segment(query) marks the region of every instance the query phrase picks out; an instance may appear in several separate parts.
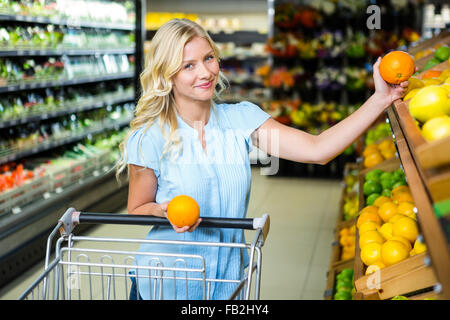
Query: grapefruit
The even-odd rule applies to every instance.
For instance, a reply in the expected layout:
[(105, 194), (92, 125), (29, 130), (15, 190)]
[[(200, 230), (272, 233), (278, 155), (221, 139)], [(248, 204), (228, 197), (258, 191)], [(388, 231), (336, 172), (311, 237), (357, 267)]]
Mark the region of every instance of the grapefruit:
[(422, 133), (425, 138), (429, 141), (433, 141), (441, 139), (445, 137), (450, 136), (450, 117), (446, 116), (441, 116), (429, 120), (423, 125), (422, 129)]
[(409, 110), (412, 116), (416, 119), (422, 122), (425, 122), (433, 118), (450, 114), (450, 101), (448, 97), (447, 90), (440, 86), (436, 85), (431, 85), (420, 89), (410, 101), (409, 106)]

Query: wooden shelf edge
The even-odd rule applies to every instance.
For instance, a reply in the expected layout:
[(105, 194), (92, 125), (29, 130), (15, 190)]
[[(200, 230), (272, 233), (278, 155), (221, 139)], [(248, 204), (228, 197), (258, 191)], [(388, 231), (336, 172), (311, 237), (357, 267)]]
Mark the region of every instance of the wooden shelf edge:
[(446, 239), (439, 222), (433, 211), (432, 201), (427, 189), (425, 188), (425, 184), (413, 159), (408, 142), (404, 137), (404, 133), (394, 112), (392, 106), (388, 110), (389, 119), (396, 138), (400, 159), (416, 206), (418, 210), (418, 221), (423, 235), (427, 244), (429, 253), (439, 281), (442, 286), (442, 292), (441, 296), (445, 299), (450, 299), (450, 256)]

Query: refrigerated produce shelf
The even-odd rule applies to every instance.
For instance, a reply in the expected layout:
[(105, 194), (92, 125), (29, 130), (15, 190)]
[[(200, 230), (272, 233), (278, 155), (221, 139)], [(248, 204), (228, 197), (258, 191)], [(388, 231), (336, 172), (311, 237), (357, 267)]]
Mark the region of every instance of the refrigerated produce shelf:
[(22, 56), (20, 57), (29, 56), (60, 56), (65, 55), (69, 56), (76, 55), (84, 55), (107, 54), (132, 54), (135, 52), (135, 48), (111, 49), (58, 49), (54, 50), (50, 49), (42, 49), (38, 48), (34, 49), (19, 49), (15, 48), (14, 50), (10, 50), (0, 49), (0, 57), (11, 57)]
[(106, 81), (126, 79), (131, 79), (135, 77), (135, 72), (128, 72), (124, 73), (112, 74), (107, 75), (92, 77), (82, 77), (74, 79), (50, 80), (42, 80), (28, 83), (24, 83), (16, 84), (12, 85), (0, 86), (0, 93), (11, 92), (26, 90), (47, 88), (49, 87), (66, 86)]
[(0, 14), (0, 21), (17, 22), (23, 22), (41, 24), (48, 24), (59, 25), (77, 28), (96, 28), (118, 30), (124, 30), (131, 31), (136, 29), (135, 24), (123, 23), (111, 23), (99, 22), (77, 21), (73, 19), (60, 19), (54, 18), (38, 17), (22, 15)]
[(23, 116), (19, 118), (16, 118), (0, 121), (0, 129), (11, 127), (31, 122), (50, 119), (74, 113), (92, 110), (101, 108), (109, 105), (125, 103), (126, 102), (134, 101), (136, 95), (133, 94), (114, 98), (104, 98), (104, 100), (98, 99), (93, 99), (97, 101), (93, 103), (87, 103), (84, 105), (82, 104), (75, 107), (67, 107), (66, 109), (64, 105), (59, 107), (60, 110), (49, 111)]

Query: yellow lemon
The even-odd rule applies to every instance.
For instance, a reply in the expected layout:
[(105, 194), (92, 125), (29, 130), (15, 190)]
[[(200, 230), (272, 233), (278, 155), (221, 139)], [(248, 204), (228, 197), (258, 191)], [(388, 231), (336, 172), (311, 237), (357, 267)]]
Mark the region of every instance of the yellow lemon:
[(378, 232), (382, 235), (385, 240), (389, 240), (393, 236), (392, 231), (393, 233), (393, 224), (389, 222), (385, 222), (379, 229)]
[(397, 210), (399, 214), (403, 214), (408, 216), (411, 214), (415, 214), (414, 210), (415, 208), (414, 204), (410, 202), (400, 202), (397, 207)]
[(387, 240), (381, 247), (381, 258), (383, 263), (387, 266), (393, 265), (404, 260), (409, 256), (409, 252), (404, 245), (400, 242), (396, 240)]
[(364, 150), (362, 154), (363, 154), (363, 157), (366, 157), (373, 153), (377, 152), (378, 150), (377, 145), (375, 144), (371, 144), (367, 146)]
[[(450, 83), (447, 84), (443, 84), (442, 87), (446, 89), (450, 95)], [(448, 79), (450, 79), (449, 77)]]
[(402, 218), (397, 220), (393, 225), (393, 235), (396, 236), (400, 236), (405, 238), (411, 242), (413, 242), (416, 240), (419, 233), (418, 225), (416, 221), (415, 220), (405, 216)]
[(368, 205), (366, 206), (361, 210), (360, 214), (362, 214), (366, 212), (370, 212), (373, 213), (378, 214), (378, 208), (376, 206), (372, 205)]
[(392, 188), (391, 195), (392, 196), (393, 196), (398, 193), (401, 192), (410, 192), (409, 186), (403, 185), (397, 187), (393, 189)]
[(400, 219), (405, 217), (405, 215), (401, 214), (398, 214), (394, 215), (394, 216), (390, 218), (388, 222), (392, 223), (393, 224)]
[(369, 243), (365, 246), (361, 250), (360, 256), (363, 263), (367, 266), (368, 266), (375, 263), (381, 259), (381, 250), (382, 246), (381, 244), (376, 242), (371, 242), (373, 243)]
[(407, 92), (409, 92), (415, 89), (418, 89), (424, 87), (424, 83), (419, 79), (414, 77), (410, 77), (408, 80), (409, 84), (407, 90)]
[(403, 99), (405, 101), (413, 98), (415, 95), (420, 89), (421, 88), (415, 88), (417, 89), (413, 89), (407, 93)]
[(394, 203), (398, 204), (402, 202), (407, 202), (414, 203), (414, 200), (410, 192), (398, 192), (393, 195), (391, 195), (391, 198)]
[(356, 225), (352, 225), (352, 226), (348, 228), (349, 232), (349, 235), (355, 235), (356, 231)]
[(450, 117), (446, 116), (440, 116), (429, 120), (423, 125), (422, 129), (422, 133), (425, 138), (429, 141), (433, 141), (441, 139), (445, 137), (450, 136)]
[(407, 249), (407, 250), (411, 250), (412, 248), (412, 246), (410, 242), (406, 238), (399, 236), (394, 236), (389, 240), (395, 240), (403, 243)]
[(438, 78), (430, 78), (422, 80), (425, 86), (438, 85), (442, 83), (442, 82), (443, 81)]
[(419, 241), (419, 239), (417, 239), (414, 244), (413, 250), (414, 250), (416, 254), (419, 254), (427, 251), (427, 245)]
[(397, 214), (397, 205), (393, 202), (385, 202), (385, 203), (381, 205), (378, 211), (378, 214), (384, 222), (388, 222), (390, 218)]
[(369, 212), (362, 212), (359, 216), (357, 220), (357, 227), (359, 228), (362, 224), (363, 223), (368, 221), (372, 221), (380, 225), (381, 225), (382, 222), (381, 219), (377, 213)]
[(381, 196), (379, 197), (374, 201), (373, 205), (379, 208), (381, 205), (387, 202), (389, 202), (392, 200), (389, 197), (385, 196)]
[(369, 243), (375, 242), (380, 243), (380, 244), (384, 242), (384, 238), (383, 237), (378, 231), (374, 230), (370, 231), (368, 231), (362, 234), (359, 239), (359, 244), (360, 248), (362, 248)]
[(409, 110), (412, 116), (419, 121), (424, 122), (436, 117), (445, 115), (449, 113), (450, 108), (450, 104), (447, 92), (448, 91), (440, 86), (435, 85), (431, 85), (420, 89), (416, 94), (410, 101), (409, 106)]
[(364, 233), (368, 231), (374, 231), (378, 230), (379, 226), (379, 224), (373, 221), (367, 221), (360, 225), (359, 230), (359, 234), (360, 236)]

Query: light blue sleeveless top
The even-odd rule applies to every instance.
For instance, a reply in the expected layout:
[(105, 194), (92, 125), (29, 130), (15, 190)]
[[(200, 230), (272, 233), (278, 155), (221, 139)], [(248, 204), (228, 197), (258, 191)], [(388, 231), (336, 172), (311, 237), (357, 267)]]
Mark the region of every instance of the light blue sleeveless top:
[[(245, 101), (237, 104), (215, 104), (210, 113), (210, 118), (205, 127), (206, 153), (203, 149), (196, 130), (177, 117), (180, 135), (182, 139), (182, 149), (177, 158), (161, 157), (165, 143), (165, 138), (161, 130), (160, 124), (156, 122), (144, 133), (144, 129), (137, 130), (129, 139), (126, 146), (127, 164), (133, 164), (153, 169), (158, 181), (155, 202), (160, 203), (170, 200), (174, 197), (182, 194), (192, 196), (200, 206), (200, 217), (221, 217), (244, 218), (248, 208), (251, 186), (251, 172), (249, 156), (252, 147), (251, 134), (271, 116), (252, 103)], [(172, 257), (137, 255), (134, 264), (169, 267), (206, 268), (206, 279), (242, 279), (244, 269), (248, 264), (248, 256), (246, 250), (214, 247), (160, 244), (142, 244), (138, 252), (165, 253), (180, 255), (193, 255), (197, 257), (185, 256), (182, 261)], [(229, 229), (197, 228), (194, 232), (176, 233), (171, 227), (154, 226), (145, 239), (162, 240), (175, 240), (221, 242), (236, 242), (241, 243), (245, 241), (243, 230)], [(189, 280), (187, 288), (185, 278), (201, 279), (202, 275), (197, 272), (180, 272), (164, 271), (164, 276), (176, 277), (177, 281), (170, 280), (164, 281), (162, 296), (166, 299), (185, 299), (194, 300), (203, 298), (203, 281)], [(154, 299), (154, 281), (140, 276), (148, 276), (150, 272), (137, 269), (139, 291), (143, 299)], [(236, 284), (211, 282), (210, 299), (227, 299), (235, 289)], [(140, 152), (138, 143), (142, 138)], [(153, 275), (158, 274), (158, 270), (153, 270)], [(170, 132), (167, 126), (164, 131)]]

